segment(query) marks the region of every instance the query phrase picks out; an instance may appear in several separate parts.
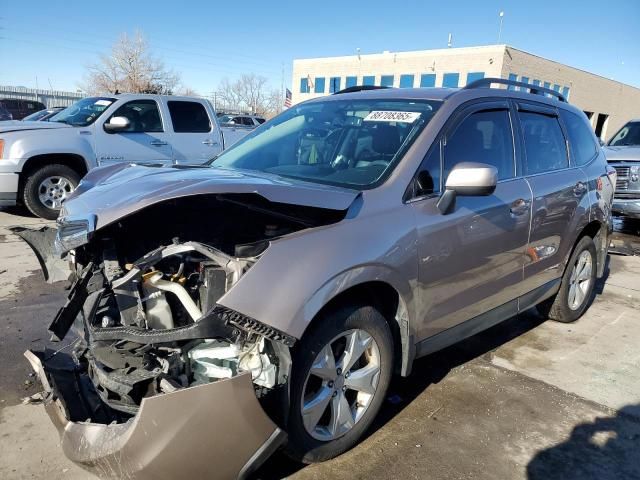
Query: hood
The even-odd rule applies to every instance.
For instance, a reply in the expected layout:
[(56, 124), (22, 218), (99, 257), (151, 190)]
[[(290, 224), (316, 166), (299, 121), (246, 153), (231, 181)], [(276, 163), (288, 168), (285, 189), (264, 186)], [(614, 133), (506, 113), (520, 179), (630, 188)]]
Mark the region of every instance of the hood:
[(0, 122), (0, 133), (20, 131), (67, 128), (74, 128), (67, 124), (56, 122), (27, 121), (11, 120), (9, 121), (4, 121)]
[(252, 193), (260, 195), (269, 201), (337, 210), (347, 210), (360, 191), (290, 179), (255, 171), (230, 170), (210, 167), (154, 167), (131, 164), (118, 164), (91, 170), (65, 204), (60, 217), (76, 218), (96, 215), (95, 229), (99, 229), (143, 208), (166, 200), (189, 196), (211, 194)]
[(608, 162), (617, 161), (640, 161), (640, 146), (634, 145), (632, 146), (611, 146), (603, 147), (604, 152)]

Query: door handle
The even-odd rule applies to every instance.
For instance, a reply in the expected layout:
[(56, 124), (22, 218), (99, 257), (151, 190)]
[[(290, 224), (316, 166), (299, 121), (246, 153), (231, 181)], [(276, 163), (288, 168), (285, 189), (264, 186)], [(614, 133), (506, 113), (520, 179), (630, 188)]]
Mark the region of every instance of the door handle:
[(577, 196), (581, 196), (583, 194), (587, 191), (587, 186), (582, 182), (578, 182), (575, 186), (573, 190), (575, 195)]
[(519, 216), (527, 213), (529, 209), (529, 206), (527, 201), (521, 198), (514, 201), (510, 206), (510, 212), (512, 216)]
[(167, 142), (159, 140), (155, 140), (150, 142), (150, 144), (153, 146), (162, 146), (167, 145)]
[(216, 141), (210, 140), (212, 139), (208, 139), (202, 142), (204, 145), (213, 146), (218, 145), (218, 142)]

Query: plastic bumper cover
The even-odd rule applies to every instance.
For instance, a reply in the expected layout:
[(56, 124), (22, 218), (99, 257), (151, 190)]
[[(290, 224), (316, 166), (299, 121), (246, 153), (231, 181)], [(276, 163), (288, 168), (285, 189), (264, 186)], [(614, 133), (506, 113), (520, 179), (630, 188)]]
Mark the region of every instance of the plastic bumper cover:
[(12, 206), (16, 205), (18, 187), (19, 175), (15, 173), (4, 173), (0, 172), (0, 206)]
[[(267, 416), (257, 400), (249, 373), (244, 373), (232, 378), (143, 399), (138, 413), (124, 423), (103, 424), (68, 420), (68, 402), (73, 400), (80, 388), (71, 388), (69, 393), (58, 391), (60, 369), (56, 370), (53, 387), (47, 361), (42, 361), (42, 355), (28, 351), (24, 353), (43, 384), (45, 408), (60, 434), (62, 449), (68, 458), (104, 478), (151, 479), (198, 478), (242, 478), (252, 471), (283, 443), (286, 436)], [(69, 370), (72, 385), (75, 374)]]
[(640, 198), (631, 199), (621, 198), (614, 198), (612, 205), (612, 210), (615, 214), (629, 217), (640, 218)]

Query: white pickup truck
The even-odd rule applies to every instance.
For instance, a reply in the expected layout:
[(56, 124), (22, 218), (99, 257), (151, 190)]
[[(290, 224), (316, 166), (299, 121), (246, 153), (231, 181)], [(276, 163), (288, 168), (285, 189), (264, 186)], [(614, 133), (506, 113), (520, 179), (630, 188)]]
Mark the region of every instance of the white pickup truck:
[(83, 99), (59, 113), (48, 122), (0, 121), (0, 206), (23, 204), (35, 215), (54, 220), (67, 196), (73, 191), (87, 171), (95, 167), (121, 162), (152, 164), (167, 166), (203, 164), (252, 130), (246, 128), (220, 127), (213, 107), (207, 100), (189, 97), (136, 94), (117, 94)]

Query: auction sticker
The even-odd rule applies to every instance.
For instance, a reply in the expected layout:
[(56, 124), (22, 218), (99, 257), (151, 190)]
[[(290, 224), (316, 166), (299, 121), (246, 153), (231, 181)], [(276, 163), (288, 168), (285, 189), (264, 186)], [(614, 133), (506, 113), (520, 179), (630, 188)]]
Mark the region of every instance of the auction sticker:
[(420, 116), (419, 112), (388, 111), (387, 111), (371, 111), (362, 121), (366, 121), (395, 122), (412, 123), (417, 120)]

